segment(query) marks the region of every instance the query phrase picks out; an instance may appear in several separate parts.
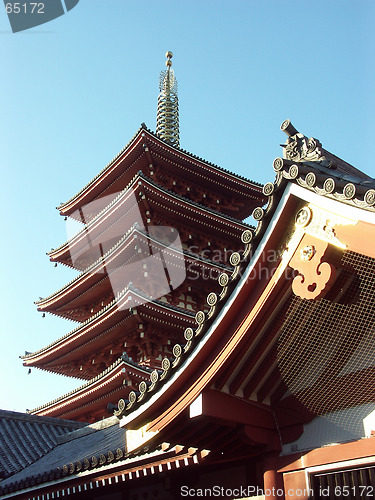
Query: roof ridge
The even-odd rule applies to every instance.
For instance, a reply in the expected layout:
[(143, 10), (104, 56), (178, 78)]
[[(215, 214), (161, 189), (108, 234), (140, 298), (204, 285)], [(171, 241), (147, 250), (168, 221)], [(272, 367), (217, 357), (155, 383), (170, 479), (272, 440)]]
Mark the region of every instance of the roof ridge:
[(264, 185), (262, 184), (251, 180), (239, 174), (237, 174), (218, 165), (208, 161), (203, 158), (196, 155), (178, 146), (171, 145), (158, 136), (157, 134), (149, 129), (145, 126), (144, 130), (146, 130), (152, 137), (168, 147), (173, 149), (203, 163), (220, 171), (229, 174), (234, 177), (242, 180), (254, 185), (254, 186), (261, 187)]
[(282, 179), (301, 186), (320, 195), (366, 210), (374, 210), (375, 202), (375, 179), (364, 179), (329, 168), (319, 162), (311, 161), (296, 163), (290, 160), (277, 157), (272, 164), (276, 173), (276, 179), (274, 183), (267, 183), (264, 187), (265, 192), (276, 190)]
[(4, 418), (5, 419), (17, 420), (27, 422), (33, 422), (43, 425), (57, 425), (63, 427), (68, 427), (79, 428), (85, 425), (84, 423), (60, 418), (34, 415), (27, 413), (17, 412), (8, 410), (4, 410), (0, 409), (0, 419)]
[(82, 193), (112, 165), (129, 147), (135, 140), (142, 131), (149, 133), (152, 137), (170, 149), (175, 149), (176, 151), (184, 154), (219, 171), (230, 175), (257, 187), (262, 187), (262, 184), (235, 173), (206, 160), (180, 147), (170, 145), (170, 144), (162, 139), (147, 127), (145, 123), (142, 123), (140, 127), (134, 135), (115, 157), (79, 191), (75, 195), (65, 202), (59, 205), (56, 209), (60, 210), (75, 199)]
[[(232, 274), (224, 279), (220, 276), (218, 282), (224, 288), (220, 295), (212, 292), (207, 296), (207, 302), (211, 307), (210, 312), (198, 311), (195, 317), (197, 325), (195, 329), (189, 328), (185, 330), (185, 345), (176, 344), (173, 349), (173, 358), (164, 358), (162, 364), (163, 372), (150, 387), (141, 387), (139, 392), (132, 391), (128, 396), (127, 400), (120, 400), (118, 405), (119, 409), (115, 414), (118, 418), (131, 413), (149, 399), (171, 376), (176, 369), (182, 366), (194, 348), (202, 339), (214, 320), (224, 307), (216, 308), (219, 302), (229, 297), (243, 274), (240, 270), (244, 265), (248, 266), (255, 255), (255, 249), (266, 230), (268, 226), (267, 222), (273, 214), (277, 207), (275, 200), (279, 199), (288, 182), (296, 183), (323, 196), (331, 197), (339, 201), (352, 204), (360, 208), (375, 211), (375, 181), (367, 179), (363, 180), (350, 175), (352, 182), (346, 183), (349, 176), (327, 168), (319, 163), (311, 162), (295, 162), (287, 159), (277, 158), (272, 162), (277, 175), (275, 181), (264, 184), (263, 193), (269, 198), (266, 208), (258, 207), (254, 209), (253, 216), (257, 223), (255, 231), (244, 230), (240, 240), (245, 244), (245, 250), (241, 253), (235, 253), (231, 263), (234, 267)], [(354, 183), (362, 189), (363, 201), (356, 198), (356, 187)], [(342, 189), (342, 194), (337, 192), (337, 187)], [(318, 181), (321, 185), (323, 180), (323, 187), (317, 187)], [(338, 179), (337, 185), (332, 177)], [(374, 187), (369, 189), (365, 191), (370, 185)], [(332, 184), (327, 184), (328, 179)]]
[(310, 167), (315, 170), (317, 170), (327, 175), (336, 177), (337, 178), (355, 183), (358, 185), (375, 187), (375, 179), (369, 177), (365, 179), (352, 174), (347, 173), (341, 170), (336, 169), (326, 166), (318, 161), (303, 161), (295, 164)]
[(252, 228), (254, 227), (246, 223), (241, 220), (208, 207), (176, 193), (173, 191), (158, 184), (158, 183), (147, 176), (140, 170), (137, 174), (145, 180), (159, 189), (177, 198), (195, 206), (196, 206), (204, 211), (207, 211), (217, 216), (232, 222), (235, 222), (242, 225), (247, 228)]

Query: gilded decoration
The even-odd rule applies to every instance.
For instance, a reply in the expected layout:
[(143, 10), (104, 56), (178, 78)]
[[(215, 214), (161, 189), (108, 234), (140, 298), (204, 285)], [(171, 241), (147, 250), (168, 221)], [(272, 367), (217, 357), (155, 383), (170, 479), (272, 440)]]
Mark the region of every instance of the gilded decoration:
[(295, 223), (297, 227), (304, 227), (308, 225), (311, 220), (312, 216), (312, 212), (310, 208), (309, 207), (305, 207), (298, 211), (298, 212), (296, 216)]
[(337, 236), (334, 228), (338, 226), (354, 225), (358, 222), (330, 212), (320, 207), (309, 204), (298, 211), (295, 217), (295, 229), (288, 245), (288, 249), (284, 258), (288, 259), (289, 266), (299, 273), (293, 278), (292, 291), (299, 297), (310, 300), (322, 297), (328, 292), (336, 276), (336, 269), (330, 260), (332, 254), (345, 249), (346, 245)]
[(328, 291), (336, 276), (336, 270), (333, 265), (325, 261), (326, 256), (329, 250), (330, 244), (324, 240), (320, 240), (312, 236), (305, 233), (297, 249), (289, 263), (292, 268), (298, 271), (298, 275), (294, 278), (292, 285), (292, 289), (296, 296), (306, 299), (316, 299), (322, 297)]
[(301, 259), (305, 261), (310, 260), (314, 257), (315, 251), (315, 247), (312, 245), (307, 245), (300, 251)]

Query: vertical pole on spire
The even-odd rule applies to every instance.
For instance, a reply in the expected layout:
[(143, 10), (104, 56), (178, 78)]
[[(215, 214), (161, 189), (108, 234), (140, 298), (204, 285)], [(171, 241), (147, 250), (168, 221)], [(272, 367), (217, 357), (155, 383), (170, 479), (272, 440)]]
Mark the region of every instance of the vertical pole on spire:
[(167, 69), (160, 73), (158, 103), (156, 133), (159, 137), (173, 146), (179, 147), (179, 120), (178, 97), (178, 90), (177, 81), (174, 75), (174, 70), (171, 68), (172, 64), (171, 58), (173, 57), (173, 53), (169, 50), (166, 54), (167, 59), (166, 63)]

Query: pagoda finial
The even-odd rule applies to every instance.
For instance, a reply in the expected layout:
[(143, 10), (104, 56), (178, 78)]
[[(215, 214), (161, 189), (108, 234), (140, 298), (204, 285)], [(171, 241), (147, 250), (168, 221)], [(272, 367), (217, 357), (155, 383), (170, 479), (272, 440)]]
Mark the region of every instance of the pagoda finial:
[(179, 146), (179, 121), (178, 98), (178, 92), (177, 81), (174, 75), (174, 71), (171, 67), (173, 54), (170, 50), (166, 54), (167, 59), (166, 63), (167, 69), (160, 73), (159, 90), (157, 116), (156, 134), (162, 139), (174, 146)]
[(171, 60), (173, 56), (173, 53), (171, 51), (167, 51), (166, 54), (167, 59), (166, 64), (167, 67), (171, 67), (172, 66), (172, 62)]

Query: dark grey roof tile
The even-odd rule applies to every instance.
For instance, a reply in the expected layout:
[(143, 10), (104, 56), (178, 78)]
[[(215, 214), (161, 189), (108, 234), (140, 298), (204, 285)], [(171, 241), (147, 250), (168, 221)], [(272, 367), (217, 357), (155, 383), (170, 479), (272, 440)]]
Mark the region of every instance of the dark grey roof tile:
[(111, 417), (96, 424), (90, 425), (65, 435), (61, 440), (62, 442), (38, 459), (10, 477), (1, 481), (0, 485), (3, 487), (16, 481), (18, 482), (39, 474), (49, 473), (51, 471), (68, 464), (87, 459), (90, 460), (94, 456), (99, 457), (100, 454), (107, 455), (109, 451), (115, 452), (119, 447), (123, 452), (125, 448), (125, 430), (119, 426), (119, 421), (116, 417)]
[(14, 474), (31, 464), (42, 457), (57, 445), (59, 437), (63, 435), (71, 432), (84, 426), (85, 423), (73, 422), (55, 418), (41, 417), (15, 412), (0, 410), (0, 478), (5, 478)]

